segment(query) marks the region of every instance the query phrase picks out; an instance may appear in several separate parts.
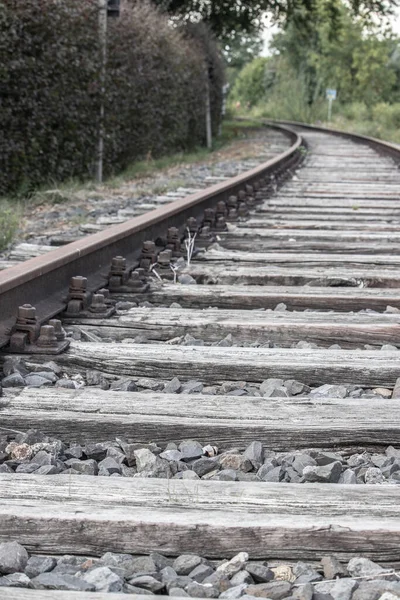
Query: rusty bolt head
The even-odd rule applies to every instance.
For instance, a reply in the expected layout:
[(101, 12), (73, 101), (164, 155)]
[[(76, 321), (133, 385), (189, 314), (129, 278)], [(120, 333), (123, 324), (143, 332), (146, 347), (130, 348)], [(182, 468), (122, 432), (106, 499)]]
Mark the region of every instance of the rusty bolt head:
[(227, 202), (229, 206), (233, 206), (233, 207), (237, 206), (238, 202), (237, 196), (233, 195), (232, 195), (228, 197), (228, 202)]
[(87, 278), (85, 277), (79, 276), (75, 276), (71, 278), (70, 283), (70, 289), (82, 291), (86, 291), (87, 285)]
[(98, 294), (94, 294), (92, 298), (91, 308), (96, 309), (100, 307), (105, 307), (104, 297), (102, 294), (96, 293)]
[(48, 324), (54, 327), (55, 334), (58, 341), (64, 341), (66, 337), (66, 333), (62, 326), (62, 322), (60, 320), (56, 319), (51, 319)]
[(57, 347), (57, 339), (54, 327), (51, 325), (43, 325), (40, 329), (40, 334), (37, 341), (37, 345), (41, 347)]
[(177, 239), (179, 236), (179, 232), (178, 228), (174, 227), (169, 227), (167, 233), (167, 238), (170, 239)]
[(19, 307), (18, 308), (18, 320), (35, 320), (36, 318), (36, 308), (29, 304), (25, 304)]
[(161, 265), (165, 265), (165, 266), (170, 264), (172, 256), (172, 251), (168, 249), (163, 251), (162, 251), (158, 254), (158, 258), (157, 259), (159, 264)]
[(117, 256), (112, 259), (111, 266), (112, 269), (123, 270), (126, 268), (126, 260), (125, 258), (121, 256)]
[(152, 241), (145, 241), (143, 242), (142, 251), (144, 253), (151, 253), (155, 252), (155, 243)]
[(103, 288), (99, 290), (98, 293), (103, 295), (106, 300), (110, 298), (110, 290), (106, 288)]

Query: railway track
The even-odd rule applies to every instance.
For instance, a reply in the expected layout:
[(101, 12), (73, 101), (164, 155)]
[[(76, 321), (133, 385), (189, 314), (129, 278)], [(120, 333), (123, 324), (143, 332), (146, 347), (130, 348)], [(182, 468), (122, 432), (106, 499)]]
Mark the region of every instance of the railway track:
[(249, 172), (0, 273), (3, 395), (0, 399), (0, 569), (0, 598), (7, 600), (114, 598), (111, 592), (168, 594), (173, 596), (315, 600), (392, 600), (399, 596), (400, 530), (399, 486), (400, 481), (399, 252), (399, 150), (388, 144), (291, 124), (282, 129), (292, 145), (286, 152)]

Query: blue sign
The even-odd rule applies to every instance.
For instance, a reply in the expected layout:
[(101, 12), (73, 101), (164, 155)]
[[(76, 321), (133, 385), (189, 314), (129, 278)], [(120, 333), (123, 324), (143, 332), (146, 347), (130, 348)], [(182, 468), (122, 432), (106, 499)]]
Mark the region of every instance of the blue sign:
[(328, 89), (330, 88), (326, 89), (326, 98), (329, 100), (335, 100), (337, 96), (337, 90), (335, 89)]

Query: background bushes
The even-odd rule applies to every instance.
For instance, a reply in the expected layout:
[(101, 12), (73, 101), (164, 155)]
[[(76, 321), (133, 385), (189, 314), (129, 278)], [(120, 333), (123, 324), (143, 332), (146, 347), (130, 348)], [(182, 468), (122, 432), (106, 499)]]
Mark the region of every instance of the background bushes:
[[(99, 124), (100, 86), (100, 53), (98, 31), (98, 0), (0, 0), (0, 187), (0, 194), (21, 189), (25, 191), (50, 180), (60, 181), (72, 176), (92, 177), (95, 162)], [(205, 65), (213, 61), (211, 92), (214, 133), (219, 123), (223, 77), (221, 59), (210, 34), (203, 29), (201, 45), (192, 32), (173, 27), (146, 2), (142, 0), (123, 4), (121, 18), (108, 20), (108, 47), (105, 101), (105, 173), (119, 170), (135, 159), (188, 148), (203, 143), (205, 136)]]

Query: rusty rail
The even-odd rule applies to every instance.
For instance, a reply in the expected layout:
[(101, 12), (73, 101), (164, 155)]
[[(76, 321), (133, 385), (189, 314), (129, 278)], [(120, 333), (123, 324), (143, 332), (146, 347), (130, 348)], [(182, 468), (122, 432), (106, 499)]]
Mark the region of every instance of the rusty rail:
[(118, 255), (124, 256), (129, 264), (137, 260), (143, 242), (164, 235), (169, 227), (176, 227), (182, 232), (187, 218), (194, 217), (199, 220), (205, 209), (215, 205), (218, 201), (225, 200), (231, 195), (236, 195), (245, 185), (255, 183), (258, 179), (269, 176), (295, 165), (301, 158), (302, 154), (299, 150), (303, 143), (301, 136), (286, 126), (273, 124), (269, 125), (287, 135), (291, 142), (290, 148), (276, 157), (245, 173), (218, 184), (118, 225), (111, 227), (104, 231), (91, 235), (39, 257), (34, 258), (0, 273), (0, 348), (8, 344), (12, 328), (15, 324), (18, 307), (27, 303), (36, 307), (37, 323), (42, 324), (64, 310), (71, 278), (79, 275), (88, 278), (88, 289), (93, 292), (105, 286), (112, 258)]

